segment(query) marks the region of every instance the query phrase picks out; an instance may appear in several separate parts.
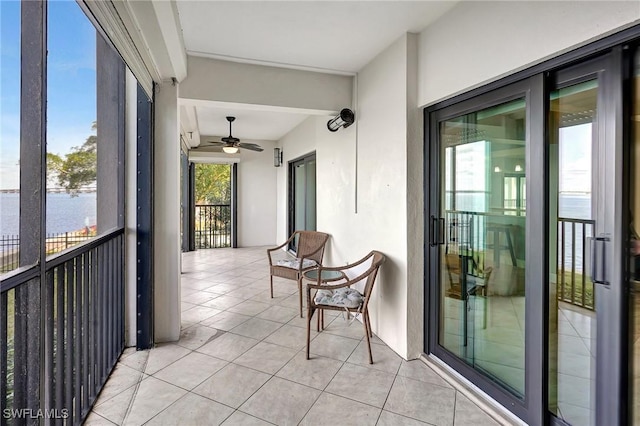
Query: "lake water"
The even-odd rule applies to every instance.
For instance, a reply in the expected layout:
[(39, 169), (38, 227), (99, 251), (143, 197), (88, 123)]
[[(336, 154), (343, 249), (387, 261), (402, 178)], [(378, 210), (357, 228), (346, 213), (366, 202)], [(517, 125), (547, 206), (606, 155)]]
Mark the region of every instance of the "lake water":
[[(83, 193), (75, 197), (65, 194), (47, 194), (47, 234), (60, 233), (78, 230), (96, 224), (96, 193)], [(17, 235), (19, 231), (19, 194), (0, 194), (0, 235)], [(584, 219), (590, 218), (591, 211), (590, 198), (582, 196), (572, 196), (562, 195), (559, 204), (559, 212), (561, 217), (569, 218)]]
[[(68, 194), (59, 194), (49, 193), (47, 196), (47, 214), (46, 233), (50, 234), (81, 230), (86, 226), (91, 226), (96, 224), (96, 193), (84, 193), (80, 194), (76, 197), (72, 197)], [(0, 235), (19, 235), (19, 202), (20, 194), (8, 194), (2, 193), (0, 196)]]

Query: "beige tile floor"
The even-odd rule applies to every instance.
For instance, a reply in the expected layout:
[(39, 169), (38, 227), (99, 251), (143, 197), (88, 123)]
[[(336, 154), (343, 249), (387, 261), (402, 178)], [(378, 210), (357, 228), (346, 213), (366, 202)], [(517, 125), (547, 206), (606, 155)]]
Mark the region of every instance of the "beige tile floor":
[(305, 359), (306, 320), (299, 317), (297, 287), (294, 282), (277, 279), (274, 283), (274, 299), (269, 298), (268, 269), (265, 248), (201, 250), (183, 255), (183, 274), (181, 280), (182, 314), (182, 332), (179, 342), (160, 344), (148, 351), (125, 350), (86, 421), (85, 425), (219, 425), (471, 425), (478, 426), (499, 424), (420, 360), (405, 361), (374, 335), (372, 350), (375, 364), (368, 364), (366, 344), (361, 323), (348, 321), (340, 315), (326, 317), (326, 331), (312, 334), (310, 361)]

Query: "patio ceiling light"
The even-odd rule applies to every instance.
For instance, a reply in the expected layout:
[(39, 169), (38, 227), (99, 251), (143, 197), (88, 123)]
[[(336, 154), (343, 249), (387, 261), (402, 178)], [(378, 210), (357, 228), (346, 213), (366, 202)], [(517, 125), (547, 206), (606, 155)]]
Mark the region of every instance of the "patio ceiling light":
[(230, 154), (234, 154), (238, 152), (239, 148), (236, 146), (225, 146), (222, 148), (224, 152)]
[(341, 127), (346, 128), (353, 124), (355, 120), (355, 115), (353, 111), (347, 108), (343, 108), (337, 116), (328, 121), (327, 126), (330, 131), (333, 132), (337, 131)]

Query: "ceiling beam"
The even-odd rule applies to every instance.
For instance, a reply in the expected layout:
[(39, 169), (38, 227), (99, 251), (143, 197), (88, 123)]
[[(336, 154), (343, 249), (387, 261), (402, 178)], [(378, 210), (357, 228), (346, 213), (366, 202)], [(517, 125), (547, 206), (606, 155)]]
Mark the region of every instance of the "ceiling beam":
[(156, 70), (161, 80), (170, 80), (175, 78), (180, 83), (187, 75), (187, 58), (176, 4), (174, 0), (167, 1), (151, 0), (114, 0), (114, 5), (120, 9), (126, 9), (131, 19), (124, 25), (133, 25), (133, 28), (128, 28), (130, 33), (136, 32), (142, 44), (139, 49), (147, 52), (152, 59)]

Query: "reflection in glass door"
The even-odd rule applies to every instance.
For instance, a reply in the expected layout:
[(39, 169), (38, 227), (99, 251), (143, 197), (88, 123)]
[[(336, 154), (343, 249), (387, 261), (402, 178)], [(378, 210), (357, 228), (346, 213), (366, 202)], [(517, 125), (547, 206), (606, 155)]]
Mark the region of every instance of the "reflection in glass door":
[(525, 226), (526, 214), (525, 179), (526, 111), (524, 99), (516, 99), (502, 104), (440, 122), (440, 217), (432, 220), (432, 233), (437, 232), (440, 237), (439, 316), (438, 343), (448, 351), (463, 360), (475, 370), (520, 399), (525, 397)]
[(549, 409), (556, 416), (571, 424), (580, 425), (594, 424), (595, 407), (596, 329), (597, 322), (594, 285), (587, 271), (587, 256), (591, 239), (595, 234), (594, 189), (592, 183), (596, 178), (594, 163), (597, 137), (597, 119), (598, 81), (594, 79), (553, 91), (550, 95), (549, 138), (548, 144), (549, 178), (549, 304)]
[[(640, 171), (640, 53), (637, 58), (633, 85), (627, 83), (630, 47), (619, 45), (603, 54), (514, 83), (428, 108), (429, 186), (425, 192), (429, 215), (425, 231), (428, 235), (428, 351), (530, 424), (602, 425), (628, 423), (627, 414), (640, 425), (640, 249)], [(633, 405), (627, 398), (627, 389), (633, 396)], [(624, 103), (633, 99), (633, 110)]]
[(624, 206), (623, 161), (622, 117), (621, 74), (613, 70), (622, 56), (620, 49), (613, 53), (560, 71), (552, 76), (553, 87), (547, 98), (549, 113), (548, 120), (547, 159), (548, 181), (547, 216), (549, 231), (547, 252), (548, 266), (548, 374), (549, 410), (552, 415), (571, 425), (622, 424), (626, 416), (621, 385), (627, 373), (622, 361), (622, 332), (626, 313), (623, 304), (625, 289), (622, 260), (628, 255), (628, 208)]

